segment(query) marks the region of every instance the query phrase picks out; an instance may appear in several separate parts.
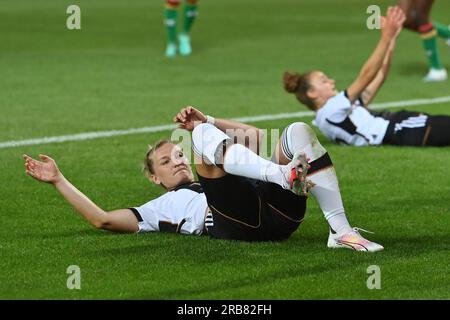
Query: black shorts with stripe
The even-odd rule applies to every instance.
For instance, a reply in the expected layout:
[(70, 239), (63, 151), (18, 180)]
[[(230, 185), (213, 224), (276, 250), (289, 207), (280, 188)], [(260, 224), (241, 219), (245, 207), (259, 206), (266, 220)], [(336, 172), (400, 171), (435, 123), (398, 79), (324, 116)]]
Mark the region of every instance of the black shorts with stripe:
[[(383, 144), (407, 146), (446, 146), (450, 145), (450, 116), (442, 115), (430, 115), (423, 113), (402, 110), (398, 112), (388, 112), (381, 114), (377, 114), (390, 122), (383, 140)], [(420, 116), (427, 116), (426, 121), (420, 120)]]
[(221, 239), (251, 241), (279, 241), (287, 239), (298, 228), (304, 217), (306, 208), (306, 197), (301, 197), (272, 183), (257, 181), (234, 175), (227, 175), (217, 179), (211, 179), (198, 176), (204, 191), (213, 216), (213, 225), (207, 228), (208, 233), (211, 237)]

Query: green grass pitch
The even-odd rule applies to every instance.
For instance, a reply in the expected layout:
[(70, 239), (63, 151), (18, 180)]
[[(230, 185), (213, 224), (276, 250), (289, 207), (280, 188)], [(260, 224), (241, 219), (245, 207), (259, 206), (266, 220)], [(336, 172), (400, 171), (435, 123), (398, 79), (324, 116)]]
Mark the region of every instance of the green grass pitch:
[[(83, 221), (51, 186), (40, 184), (25, 175), (21, 154), (46, 153), (55, 158), (64, 174), (94, 201), (107, 210), (139, 205), (161, 194), (162, 190), (150, 184), (140, 172), (140, 163), (148, 144), (170, 134), (164, 132), (115, 137), (92, 140), (0, 149), (0, 299), (391, 299), (449, 299), (450, 201), (450, 148), (403, 148), (387, 147), (359, 148), (334, 146), (317, 133), (335, 163), (346, 208), (351, 224), (377, 232), (370, 238), (386, 247), (378, 254), (361, 254), (346, 250), (326, 249), (327, 225), (318, 207), (312, 199), (308, 201), (306, 220), (288, 241), (280, 243), (242, 243), (166, 234), (127, 235), (96, 231)], [(324, 69), (342, 90), (351, 82), (374, 47), (380, 33), (366, 29), (366, 8), (375, 1), (384, 9), (395, 1), (329, 0), (199, 0), (200, 14), (192, 32), (193, 56), (164, 59), (165, 32), (162, 22), (162, 0), (79, 0), (82, 30), (66, 30), (66, 8), (74, 2), (65, 0), (18, 1), (6, 0), (0, 6), (0, 142), (62, 135), (168, 124), (181, 107), (191, 104), (214, 116), (225, 118), (304, 111), (294, 98), (283, 91), (281, 79), (284, 70)], [(423, 84), (420, 79), (428, 70), (420, 40), (416, 34), (404, 30), (399, 40), (390, 76), (375, 102), (384, 102), (449, 96), (449, 82)], [(68, 290), (66, 268), (77, 264), (81, 269), (81, 290)], [(369, 290), (366, 285), (369, 265), (378, 265), (381, 270), (381, 290)], [(435, 20), (449, 24), (450, 2), (437, 0), (432, 14)], [(436, 114), (450, 114), (449, 102), (408, 108)], [(294, 120), (311, 122), (310, 118), (255, 123), (261, 128), (282, 128)], [(450, 70), (450, 50), (440, 39), (439, 44), (443, 62)]]

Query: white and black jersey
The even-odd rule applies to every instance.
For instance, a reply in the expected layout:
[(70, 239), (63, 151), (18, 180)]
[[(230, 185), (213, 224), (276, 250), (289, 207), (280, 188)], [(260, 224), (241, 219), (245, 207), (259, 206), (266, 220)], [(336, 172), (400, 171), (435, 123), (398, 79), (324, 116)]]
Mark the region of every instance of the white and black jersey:
[(185, 234), (201, 235), (204, 231), (205, 225), (205, 217), (207, 213), (208, 206), (206, 197), (199, 183), (191, 183), (182, 185), (173, 190), (166, 193), (156, 199), (150, 201), (139, 207), (130, 208), (136, 216), (139, 222), (139, 232), (150, 232), (154, 231), (169, 232)]
[(317, 111), (315, 120), (315, 124), (327, 138), (338, 143), (342, 143), (355, 146), (378, 145), (382, 143), (387, 129), (389, 125), (389, 121), (380, 117), (372, 115), (363, 105), (363, 101), (359, 99), (352, 104), (347, 95), (345, 90), (338, 94), (327, 101), (324, 106)]

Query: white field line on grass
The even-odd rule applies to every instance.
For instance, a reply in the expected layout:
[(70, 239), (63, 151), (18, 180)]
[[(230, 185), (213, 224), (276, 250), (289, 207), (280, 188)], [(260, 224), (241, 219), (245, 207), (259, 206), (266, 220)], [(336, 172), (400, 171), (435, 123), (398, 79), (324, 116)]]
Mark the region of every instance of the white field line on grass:
[[(69, 141), (81, 141), (109, 137), (135, 134), (163, 132), (175, 129), (177, 125), (162, 125), (158, 126), (146, 127), (138, 128), (134, 128), (122, 130), (100, 131), (82, 133), (71, 135), (48, 137), (14, 141), (0, 142), (0, 149), (22, 146), (47, 144), (64, 142)], [(375, 104), (368, 106), (373, 109), (392, 108), (407, 107), (421, 105), (426, 105), (450, 102), (450, 96), (428, 99), (424, 99), (408, 100)], [(314, 115), (313, 111), (303, 111), (305, 112), (285, 113), (281, 113), (277, 114), (235, 118), (232, 120), (249, 123), (272, 120), (299, 118)]]

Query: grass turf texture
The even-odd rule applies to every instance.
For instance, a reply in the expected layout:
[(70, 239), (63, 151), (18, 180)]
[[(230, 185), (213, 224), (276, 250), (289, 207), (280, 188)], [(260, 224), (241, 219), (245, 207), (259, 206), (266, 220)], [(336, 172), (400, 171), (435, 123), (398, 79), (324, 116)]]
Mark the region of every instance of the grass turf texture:
[[(169, 134), (160, 133), (109, 138), (89, 141), (0, 149), (0, 209), (2, 220), (0, 236), (0, 298), (29, 298), (244, 299), (400, 299), (449, 298), (448, 263), (450, 219), (449, 148), (356, 148), (331, 145), (319, 134), (335, 163), (346, 208), (352, 224), (377, 232), (370, 238), (384, 245), (385, 251), (375, 254), (359, 254), (346, 250), (326, 249), (327, 226), (315, 202), (309, 199), (307, 219), (287, 242), (253, 244), (165, 234), (126, 235), (95, 231), (79, 218), (51, 186), (39, 184), (24, 174), (21, 154), (47, 153), (55, 158), (64, 174), (104, 210), (139, 205), (161, 194), (161, 190), (149, 184), (139, 171), (140, 162), (148, 144)], [(303, 110), (290, 95), (283, 93), (280, 74), (287, 69), (301, 71), (320, 68), (336, 79), (341, 90), (351, 82), (375, 45), (379, 33), (365, 28), (367, 1), (346, 1), (344, 6), (337, 1), (257, 0), (200, 1), (200, 15), (192, 33), (194, 54), (188, 58), (168, 60), (163, 57), (165, 37), (162, 21), (162, 1), (78, 1), (82, 11), (82, 31), (68, 31), (65, 27), (67, 1), (8, 1), (2, 7), (0, 23), (0, 79), (1, 141), (166, 124), (181, 106), (192, 104), (217, 117), (233, 117)], [(420, 79), (428, 71), (419, 36), (406, 31), (400, 37), (390, 77), (375, 102), (381, 102), (445, 96), (449, 94), (448, 82), (423, 85)], [(82, 275), (82, 290), (67, 290), (66, 267), (79, 264)], [(381, 266), (382, 290), (368, 290), (366, 268), (371, 265)], [(448, 23), (449, 2), (437, 1), (433, 13), (435, 20)], [(450, 105), (446, 104), (408, 108), (438, 114), (450, 114)], [(260, 128), (283, 128), (290, 120), (257, 123)], [(449, 50), (439, 41), (443, 63), (450, 69)], [(379, 1), (384, 9), (391, 1)]]

